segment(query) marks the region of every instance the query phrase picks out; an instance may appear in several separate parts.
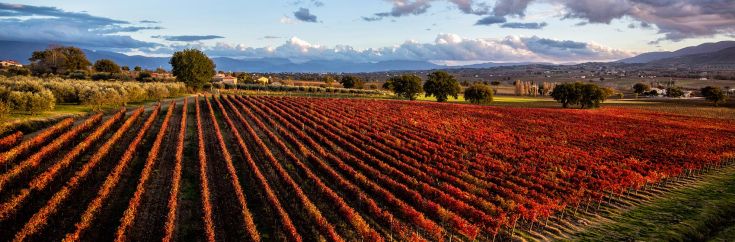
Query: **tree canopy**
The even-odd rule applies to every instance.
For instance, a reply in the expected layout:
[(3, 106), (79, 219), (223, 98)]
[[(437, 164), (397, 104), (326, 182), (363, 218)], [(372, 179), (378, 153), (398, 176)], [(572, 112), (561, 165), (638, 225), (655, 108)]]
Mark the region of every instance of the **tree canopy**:
[(636, 93), (640, 95), (650, 90), (651, 88), (651, 86), (647, 84), (643, 83), (637, 83), (633, 85), (633, 86), (634, 93)]
[(484, 104), (489, 103), (493, 101), (494, 91), (490, 86), (483, 84), (478, 83), (471, 86), (464, 91), (464, 98), (472, 103), (477, 104)]
[(445, 71), (436, 71), (428, 75), (428, 80), (424, 83), (424, 87), (423, 87), (426, 97), (435, 96), (438, 102), (443, 102), (447, 101), (449, 96), (453, 96), (454, 98), (458, 98), (458, 95), (461, 90), (461, 88), (458, 82), (455, 78)]
[(353, 88), (362, 89), (364, 84), (362, 80), (359, 77), (350, 75), (345, 75), (340, 79), (340, 83), (342, 84), (344, 88)]
[(680, 88), (682, 87), (671, 87), (666, 89), (666, 95), (669, 97), (680, 97), (684, 95), (684, 91)]
[(423, 89), (421, 84), (422, 82), (421, 78), (415, 75), (402, 75), (392, 77), (385, 82), (383, 86), (386, 89), (392, 90), (397, 96), (411, 100), (415, 100), (419, 94), (423, 92)]
[(93, 66), (94, 70), (98, 72), (116, 73), (120, 73), (122, 71), (121, 70), (120, 66), (113, 61), (109, 59), (100, 59), (95, 62)]
[(581, 83), (566, 83), (556, 86), (550, 95), (565, 108), (567, 108), (571, 105), (579, 105), (583, 108), (597, 108), (607, 97), (606, 91), (602, 88), (594, 84), (588, 83)]
[(723, 102), (727, 101), (727, 97), (720, 87), (718, 87), (709, 86), (702, 88), (700, 91), (703, 97), (707, 100), (711, 102), (716, 106), (719, 106), (720, 103), (725, 103)]
[(29, 59), (31, 62), (31, 69), (33, 73), (38, 75), (45, 74), (60, 74), (64, 75), (79, 70), (84, 70), (86, 71), (90, 64), (84, 52), (79, 48), (68, 46), (56, 46), (40, 51), (34, 51)]
[(202, 51), (195, 49), (184, 49), (186, 50), (175, 52), (169, 63), (172, 65), (172, 73), (178, 80), (184, 82), (188, 86), (200, 90), (206, 83), (210, 81), (215, 74), (215, 63), (205, 55)]

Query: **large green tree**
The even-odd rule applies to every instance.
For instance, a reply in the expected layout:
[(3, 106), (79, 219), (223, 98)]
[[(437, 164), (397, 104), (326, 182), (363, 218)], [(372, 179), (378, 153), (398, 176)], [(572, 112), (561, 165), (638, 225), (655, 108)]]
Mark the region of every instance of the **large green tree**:
[(494, 91), (490, 86), (483, 84), (478, 83), (471, 86), (464, 90), (464, 98), (472, 103), (477, 104), (485, 104), (489, 103), (493, 101)]
[(188, 86), (200, 91), (206, 83), (212, 80), (212, 78), (215, 74), (215, 63), (205, 55), (202, 51), (195, 49), (184, 49), (186, 50), (175, 52), (169, 63), (172, 65), (172, 73), (178, 80), (184, 82)]
[(461, 90), (460, 84), (458, 82), (453, 76), (448, 73), (444, 71), (435, 71), (428, 75), (428, 78), (423, 87), (426, 97), (435, 96), (438, 102), (443, 102), (447, 101), (449, 96), (453, 96), (454, 98), (458, 98), (458, 95)]
[(589, 83), (587, 84), (577, 83), (574, 85), (581, 90), (581, 94), (579, 103), (583, 109), (586, 108), (595, 108), (599, 107), (601, 103), (605, 101), (609, 95), (605, 90), (597, 85)]
[(75, 71), (82, 70), (86, 71), (91, 64), (86, 57), (85, 53), (79, 48), (68, 46), (54, 46), (41, 51), (34, 51), (29, 59), (31, 62), (31, 69), (35, 75), (48, 74), (65, 75)]
[(608, 92), (603, 88), (591, 83), (565, 83), (560, 85), (556, 85), (552, 91), (551, 96), (565, 108), (569, 107), (571, 105), (579, 105), (583, 108), (596, 108), (600, 106), (600, 104), (606, 100), (608, 96)]
[(575, 83), (563, 83), (565, 84), (556, 85), (552, 91), (551, 96), (557, 101), (562, 104), (563, 108), (567, 108), (571, 105), (575, 105), (578, 104), (581, 98), (581, 90), (577, 89)]
[(709, 86), (702, 88), (700, 91), (703, 97), (707, 100), (711, 102), (716, 106), (719, 106), (720, 103), (725, 103), (723, 102), (727, 101), (727, 97), (723, 91), (718, 87)]
[(671, 87), (666, 89), (666, 96), (675, 98), (684, 96), (685, 93), (684, 92), (681, 87)]
[(383, 86), (384, 88), (392, 90), (398, 97), (405, 98), (411, 100), (415, 100), (419, 94), (423, 92), (423, 89), (421, 84), (422, 82), (421, 78), (415, 75), (402, 75), (400, 76), (395, 76), (388, 79)]
[(633, 85), (634, 94), (635, 93), (641, 95), (651, 89), (651, 86), (647, 84), (643, 83), (637, 83)]
[(94, 70), (98, 72), (115, 73), (119, 73), (122, 71), (121, 70), (120, 66), (113, 61), (109, 59), (100, 59), (95, 62), (93, 66)]

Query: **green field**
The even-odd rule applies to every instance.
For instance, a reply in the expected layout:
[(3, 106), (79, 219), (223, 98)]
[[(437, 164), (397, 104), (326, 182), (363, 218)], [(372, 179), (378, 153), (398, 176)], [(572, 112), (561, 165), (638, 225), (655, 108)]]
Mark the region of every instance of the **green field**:
[(575, 240), (582, 241), (735, 241), (735, 167), (730, 167), (722, 170), (711, 172), (689, 186), (683, 187), (664, 194), (650, 202), (619, 214), (614, 215), (610, 218), (613, 222), (598, 224), (576, 235)]

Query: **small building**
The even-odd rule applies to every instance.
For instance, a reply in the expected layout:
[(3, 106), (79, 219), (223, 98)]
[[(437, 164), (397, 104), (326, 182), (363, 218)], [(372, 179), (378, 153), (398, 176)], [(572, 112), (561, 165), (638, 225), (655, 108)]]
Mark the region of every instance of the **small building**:
[(237, 84), (237, 78), (226, 74), (218, 73), (213, 78), (213, 82), (227, 84)]
[(152, 72), (151, 75), (152, 78), (161, 79), (170, 79), (174, 78), (173, 74), (171, 73), (166, 72), (164, 73)]
[(656, 96), (665, 96), (667, 92), (666, 89), (655, 88), (651, 88), (647, 93), (650, 95), (654, 93), (656, 93), (655, 97)]
[(693, 91), (684, 91), (682, 97), (683, 98), (691, 98), (693, 93)]
[(23, 65), (18, 62), (11, 60), (3, 60), (1, 61), (0, 62), (0, 67), (6, 68), (9, 67), (23, 67)]
[(270, 83), (270, 79), (267, 77), (261, 77), (257, 79), (256, 80), (257, 83), (262, 85), (266, 85)]

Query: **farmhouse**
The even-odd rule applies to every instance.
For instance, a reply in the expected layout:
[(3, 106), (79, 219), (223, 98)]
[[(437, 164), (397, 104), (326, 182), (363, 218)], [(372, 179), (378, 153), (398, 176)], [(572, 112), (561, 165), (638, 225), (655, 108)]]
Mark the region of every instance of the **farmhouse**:
[(220, 82), (226, 84), (237, 84), (237, 78), (226, 74), (221, 73), (217, 73), (213, 78), (213, 82)]
[(3, 60), (1, 61), (0, 62), (0, 67), (6, 68), (7, 67), (23, 67), (23, 65), (15, 61), (11, 60)]

